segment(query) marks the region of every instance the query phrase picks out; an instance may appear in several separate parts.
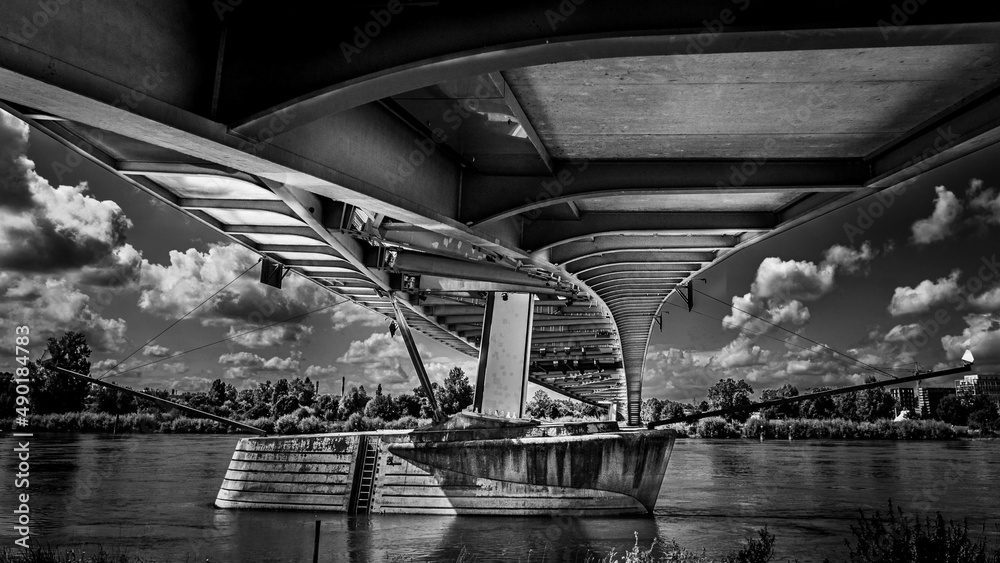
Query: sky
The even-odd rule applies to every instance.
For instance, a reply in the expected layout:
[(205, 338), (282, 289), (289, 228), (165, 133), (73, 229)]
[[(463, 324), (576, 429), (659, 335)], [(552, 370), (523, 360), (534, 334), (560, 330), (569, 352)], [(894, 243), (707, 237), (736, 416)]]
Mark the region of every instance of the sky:
[[(220, 378), (242, 389), (261, 381), (304, 376), (320, 382), (320, 392), (340, 393), (341, 380), (370, 389), (379, 383), (389, 393), (409, 392), (418, 384), (400, 338), (388, 335), (387, 320), (292, 274), (280, 290), (260, 285), (257, 255), (66, 149), (63, 145), (0, 110), (0, 330), (13, 336), (15, 326), (30, 326), (32, 357), (40, 357), (47, 338), (72, 330), (84, 332), (92, 349), (92, 373), (130, 386), (199, 391)], [(725, 376), (748, 380), (757, 391), (790, 383), (800, 388), (854, 384), (878, 368), (898, 376), (914, 370), (956, 366), (967, 347), (976, 355), (978, 372), (1000, 370), (1000, 198), (999, 147), (992, 147), (926, 173), (911, 183), (870, 197), (741, 250), (699, 276), (692, 313), (673, 295), (664, 308), (662, 332), (654, 327), (646, 360), (643, 397), (700, 402), (710, 386)], [(439, 381), (457, 365), (474, 378), (476, 361), (417, 335), (430, 377)], [(246, 332), (291, 317), (296, 320), (251, 333)], [(954, 376), (930, 384), (951, 386)], [(4, 350), (7, 365), (14, 361), (10, 350)]]

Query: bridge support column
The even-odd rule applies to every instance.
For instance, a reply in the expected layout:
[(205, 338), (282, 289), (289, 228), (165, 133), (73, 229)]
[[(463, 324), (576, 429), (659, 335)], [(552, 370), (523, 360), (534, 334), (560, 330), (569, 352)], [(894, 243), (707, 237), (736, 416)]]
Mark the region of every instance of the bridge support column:
[(494, 293), (489, 293), (484, 320), (482, 343), (480, 351), (474, 409), (480, 413), (516, 417), (523, 416), (527, 386), (534, 299), (533, 294), (515, 293)]
[(617, 421), (618, 411), (619, 406), (617, 402), (611, 402), (608, 407), (608, 411), (606, 421)]

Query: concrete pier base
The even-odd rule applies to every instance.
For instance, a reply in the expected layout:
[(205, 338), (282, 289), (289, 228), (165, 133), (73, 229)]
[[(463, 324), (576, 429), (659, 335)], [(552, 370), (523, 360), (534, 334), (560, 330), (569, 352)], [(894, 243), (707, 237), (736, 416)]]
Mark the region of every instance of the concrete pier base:
[(412, 431), (390, 431), (244, 439), (239, 442), (215, 503), (222, 508), (252, 508), (367, 513), (532, 515), (564, 514), (587, 515), (647, 514), (653, 511), (675, 438), (670, 430), (620, 432), (613, 422), (543, 425), (514, 421), (499, 427), (484, 417), (463, 413), (441, 425)]

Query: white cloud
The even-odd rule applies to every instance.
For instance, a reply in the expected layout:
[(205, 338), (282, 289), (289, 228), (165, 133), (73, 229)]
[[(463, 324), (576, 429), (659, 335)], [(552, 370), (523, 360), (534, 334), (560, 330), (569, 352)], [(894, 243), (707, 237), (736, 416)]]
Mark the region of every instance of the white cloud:
[(994, 314), (970, 314), (962, 318), (967, 326), (960, 335), (947, 335), (941, 338), (942, 345), (947, 354), (948, 359), (953, 360), (961, 358), (966, 349), (971, 350), (976, 359), (977, 365), (1000, 363), (1000, 315)]
[(918, 323), (909, 323), (911, 324), (899, 325), (894, 326), (884, 337), (886, 342), (904, 342), (911, 341), (924, 331)]
[(970, 200), (969, 207), (976, 215), (975, 219), (993, 225), (1000, 225), (1000, 192), (994, 187), (984, 189), (983, 181), (979, 179), (972, 179), (967, 194)]
[(226, 336), (238, 344), (248, 348), (260, 349), (278, 346), (287, 346), (301, 342), (307, 337), (313, 333), (313, 327), (309, 325), (286, 323), (257, 330), (248, 325), (236, 326), (230, 326)]
[[(233, 282), (235, 278), (259, 261), (257, 255), (237, 244), (211, 245), (204, 254), (192, 248), (184, 252), (174, 251), (170, 253), (170, 264), (166, 266), (144, 262), (140, 284), (139, 308), (145, 312), (169, 319), (178, 318), (193, 310), (190, 317), (197, 319), (205, 326), (226, 326), (230, 337), (273, 323), (300, 316), (335, 302), (335, 296), (327, 290), (296, 275), (287, 276), (281, 290), (259, 283), (255, 273), (249, 272)], [(298, 343), (311, 334), (313, 329), (301, 318), (237, 337), (236, 342), (247, 347), (260, 348)], [(231, 284), (203, 305), (197, 306), (231, 282)]]
[(184, 362), (173, 362), (171, 363), (166, 363), (156, 364), (154, 369), (158, 369), (171, 374), (180, 374), (187, 373), (190, 369), (189, 365)]
[(386, 327), (390, 321), (385, 317), (354, 303), (348, 302), (333, 309), (330, 316), (333, 324), (333, 330), (340, 330), (350, 327), (358, 327), (375, 328)]
[(969, 296), (967, 302), (971, 308), (979, 312), (996, 312), (1000, 311), (1000, 285), (998, 285), (977, 296)]
[(912, 226), (912, 233), (911, 241), (916, 244), (929, 244), (933, 242), (943, 240), (952, 234), (953, 225), (961, 213), (963, 208), (961, 201), (950, 191), (943, 186), (937, 186), (935, 190), (937, 194), (934, 210), (929, 218), (917, 220)]
[(724, 368), (743, 367), (762, 365), (766, 364), (771, 354), (769, 350), (763, 349), (759, 346), (754, 344), (745, 334), (740, 334), (737, 338), (720, 350), (714, 357), (720, 366)]
[[(841, 245), (836, 245), (832, 246), (825, 251), (823, 264), (830, 265), (846, 273), (856, 273), (868, 265), (874, 259), (875, 254), (869, 242), (866, 240), (858, 250)], [(886, 253), (892, 250), (891, 240), (886, 246), (884, 252)]]
[(338, 371), (337, 367), (332, 365), (323, 366), (317, 365), (311, 365), (306, 368), (304, 375), (314, 380), (321, 377), (326, 377), (332, 375)]
[[(49, 337), (59, 337), (69, 330), (85, 333), (89, 345), (97, 352), (118, 352), (127, 344), (125, 320), (104, 318), (98, 311), (114, 297), (109, 287), (128, 289), (138, 277), (139, 253), (123, 241), (131, 223), (114, 201), (97, 201), (87, 193), (87, 185), (53, 187), (47, 180), (36, 173), (34, 163), (25, 157), (30, 129), (22, 122), (0, 109), (0, 273), (0, 330), (11, 333), (14, 326), (30, 322), (33, 334), (40, 342)], [(83, 290), (99, 292), (93, 296)]]
[(42, 342), (49, 337), (59, 337), (69, 330), (84, 334), (90, 347), (97, 352), (118, 352), (126, 348), (127, 340), (127, 326), (124, 319), (107, 319), (95, 311), (91, 297), (74, 287), (71, 280), (65, 277), (27, 276), (9, 272), (0, 272), (0, 328), (12, 333), (15, 325), (29, 324), (36, 341)]
[(897, 287), (887, 310), (894, 316), (899, 316), (907, 314), (923, 313), (931, 310), (931, 308), (947, 301), (952, 301), (957, 303), (961, 295), (961, 290), (958, 284), (960, 270), (955, 270), (946, 278), (940, 278), (935, 282), (928, 280), (924, 280), (914, 288), (908, 287)]
[(169, 349), (163, 346), (154, 344), (145, 346), (142, 352), (143, 355), (149, 357), (165, 357), (169, 355)]
[(224, 354), (219, 357), (218, 363), (227, 367), (223, 372), (223, 377), (227, 379), (239, 379), (254, 378), (268, 375), (299, 374), (302, 357), (302, 353), (298, 351), (292, 351), (289, 357), (283, 358), (275, 356), (268, 359), (249, 352), (241, 351), (237, 352)]
[(856, 273), (864, 271), (865, 267), (877, 254), (866, 240), (858, 250), (836, 244), (824, 251), (824, 260), (818, 264), (808, 261), (785, 260), (775, 257), (767, 257), (760, 263), (749, 293), (732, 297), (732, 310), (724, 319), (724, 328), (738, 328), (750, 334), (761, 334), (774, 330), (772, 324), (802, 326), (810, 320), (810, 312), (804, 302), (814, 301), (831, 292), (835, 287), (836, 276), (841, 273)]

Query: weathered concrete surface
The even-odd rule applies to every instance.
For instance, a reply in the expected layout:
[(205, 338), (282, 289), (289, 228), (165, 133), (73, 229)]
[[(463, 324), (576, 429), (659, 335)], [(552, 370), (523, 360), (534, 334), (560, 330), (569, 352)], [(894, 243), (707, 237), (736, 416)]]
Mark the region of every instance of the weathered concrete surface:
[(651, 512), (656, 501), (675, 438), (673, 431), (659, 432), (645, 432), (613, 433), (584, 436), (549, 437), (530, 437), (513, 439), (428, 442), (420, 444), (402, 443), (390, 445), (388, 451), (428, 470), (441, 469), (475, 477), (482, 477), (498, 481), (575, 489), (594, 489), (632, 496)]
[(549, 425), (507, 421), (484, 428), (483, 417), (463, 415), (430, 429), (242, 439), (238, 444), (216, 500), (219, 508), (302, 510), (348, 512), (359, 475), (358, 450), (362, 435), (378, 449), (371, 506), (371, 513), (531, 515), (560, 514), (585, 515), (648, 514), (655, 504), (675, 438), (672, 431), (617, 432), (617, 422), (601, 422)]

